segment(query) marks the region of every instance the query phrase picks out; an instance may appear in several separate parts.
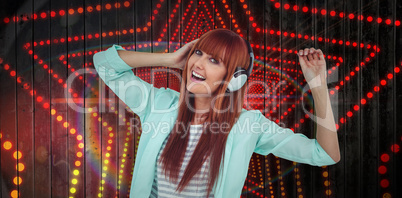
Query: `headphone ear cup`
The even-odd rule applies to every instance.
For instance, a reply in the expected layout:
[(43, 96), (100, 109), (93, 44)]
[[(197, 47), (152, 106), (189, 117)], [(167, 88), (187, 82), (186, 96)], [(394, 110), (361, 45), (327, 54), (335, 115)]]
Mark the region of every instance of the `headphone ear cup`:
[(238, 67), (237, 67), (235, 72), (228, 85), (226, 92), (233, 92), (239, 90), (246, 82), (248, 77), (247, 76), (247, 72), (244, 68)]

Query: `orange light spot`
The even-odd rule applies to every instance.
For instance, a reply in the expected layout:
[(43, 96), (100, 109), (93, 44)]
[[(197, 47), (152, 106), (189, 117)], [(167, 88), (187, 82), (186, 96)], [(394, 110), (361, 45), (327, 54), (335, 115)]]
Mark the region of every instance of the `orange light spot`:
[(110, 4), (106, 4), (105, 8), (107, 9), (111, 9), (111, 5)]
[(51, 115), (55, 115), (56, 114), (56, 110), (55, 109), (51, 109)]
[(18, 198), (19, 194), (17, 190), (13, 190), (10, 195), (11, 195), (12, 198)]
[(22, 157), (22, 153), (19, 151), (15, 151), (13, 154), (14, 159), (20, 159)]
[(78, 8), (78, 11), (77, 9), (78, 13), (83, 13), (83, 8), (79, 7), (81, 8)]
[(78, 135), (77, 138), (77, 140), (82, 140), (82, 135)]
[(57, 120), (60, 121), (63, 119), (62, 116), (57, 116)]
[(124, 4), (125, 7), (129, 7), (130, 5), (131, 4), (127, 1), (125, 1)]
[(81, 162), (80, 161), (76, 161), (75, 163), (75, 167), (76, 165), (77, 167), (81, 165)]
[(6, 143), (5, 141), (3, 145), (4, 149), (8, 150), (12, 148), (12, 143), (10, 141), (6, 141)]
[(22, 181), (21, 177), (14, 177), (13, 182), (15, 185), (19, 185), (23, 182)]
[(16, 166), (16, 170), (20, 172), (24, 170), (25, 169), (25, 165), (22, 163), (18, 163)]
[(81, 153), (83, 152), (77, 152), (76, 156), (77, 154), (77, 157), (81, 158), (79, 157), (82, 157), (83, 154)]
[(68, 11), (70, 15), (74, 14), (74, 9), (69, 9), (69, 11)]
[(84, 146), (84, 144), (83, 143), (79, 143), (78, 146), (79, 148), (83, 148)]
[(88, 12), (92, 12), (93, 11), (93, 7), (92, 6), (88, 6), (87, 9)]
[(101, 10), (101, 6), (99, 5), (97, 5), (96, 8), (99, 12)]
[(69, 125), (69, 123), (68, 122), (64, 122), (63, 125), (66, 129)]
[(70, 133), (73, 134), (77, 133), (76, 132), (76, 131), (73, 127), (71, 130), (70, 128)]

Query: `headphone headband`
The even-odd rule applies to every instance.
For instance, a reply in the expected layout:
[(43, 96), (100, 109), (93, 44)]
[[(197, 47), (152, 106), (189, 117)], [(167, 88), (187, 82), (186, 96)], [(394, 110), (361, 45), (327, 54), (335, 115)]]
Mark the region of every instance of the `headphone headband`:
[(249, 55), (250, 57), (249, 68), (248, 66), (247, 70), (240, 66), (237, 67), (231, 79), (227, 88), (226, 92), (233, 92), (238, 90), (244, 85), (251, 74), (253, 68), (254, 56), (252, 48), (250, 44), (247, 40), (243, 38), (247, 46)]

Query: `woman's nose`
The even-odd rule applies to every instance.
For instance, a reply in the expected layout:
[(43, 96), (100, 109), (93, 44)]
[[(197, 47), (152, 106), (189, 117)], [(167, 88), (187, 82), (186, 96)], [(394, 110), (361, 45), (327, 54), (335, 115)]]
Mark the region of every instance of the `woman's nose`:
[(198, 58), (195, 63), (195, 66), (201, 69), (203, 69), (206, 63), (206, 61), (205, 63), (206, 59), (203, 55), (202, 57)]

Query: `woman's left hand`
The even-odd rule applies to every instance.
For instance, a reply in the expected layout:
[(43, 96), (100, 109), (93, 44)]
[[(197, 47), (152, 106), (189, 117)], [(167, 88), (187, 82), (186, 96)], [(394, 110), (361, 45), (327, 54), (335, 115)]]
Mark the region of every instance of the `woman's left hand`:
[[(316, 87), (318, 82), (315, 80), (320, 80), (320, 85), (325, 84), (326, 86), (326, 62), (323, 53), (320, 49), (311, 48), (307, 48), (303, 50), (299, 50), (299, 53), (298, 53), (300, 65), (305, 79), (310, 86), (311, 87)], [(319, 76), (319, 78), (315, 77)]]

